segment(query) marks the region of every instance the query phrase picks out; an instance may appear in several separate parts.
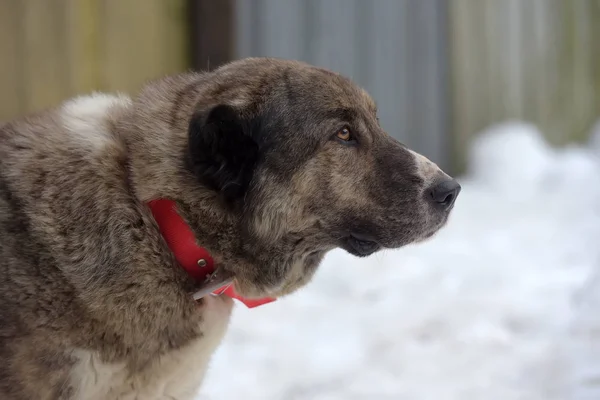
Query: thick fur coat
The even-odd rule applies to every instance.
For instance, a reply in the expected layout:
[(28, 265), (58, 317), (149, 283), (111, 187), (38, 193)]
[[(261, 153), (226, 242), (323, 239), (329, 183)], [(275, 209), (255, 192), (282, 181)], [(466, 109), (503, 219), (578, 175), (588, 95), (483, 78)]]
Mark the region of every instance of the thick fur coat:
[(225, 296), (207, 297), (195, 303), (189, 294), (198, 286), (176, 263), (146, 205), (149, 200), (163, 198), (173, 199), (201, 245), (209, 250), (218, 265), (235, 274), (235, 289), (245, 296), (285, 296), (308, 283), (326, 252), (339, 246), (360, 257), (428, 238), (444, 225), (461, 187), (430, 161), (403, 146), (380, 128), (375, 104), (365, 91), (340, 75), (299, 62), (264, 58), (252, 58), (233, 62), (212, 72), (179, 74), (150, 82), (134, 99), (123, 95), (96, 94), (72, 99), (54, 108), (0, 125), (0, 371), (0, 399), (10, 400), (191, 399), (196, 395), (211, 356), (226, 330), (233, 302)]

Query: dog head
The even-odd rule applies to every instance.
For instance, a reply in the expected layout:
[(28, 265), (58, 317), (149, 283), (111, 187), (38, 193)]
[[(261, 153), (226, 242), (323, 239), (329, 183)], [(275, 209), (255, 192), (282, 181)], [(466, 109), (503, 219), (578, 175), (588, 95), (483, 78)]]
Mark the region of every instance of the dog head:
[(409, 149), (386, 133), (379, 124), (375, 103), (365, 91), (343, 76), (300, 62), (260, 58), (252, 58), (230, 63), (209, 74), (210, 86), (197, 104), (189, 125), (188, 165), (201, 184), (218, 193), (231, 212), (238, 213), (241, 262), (228, 266), (236, 275), (236, 290), (247, 296), (278, 295), (290, 293), (308, 282), (326, 251), (341, 248), (357, 256), (367, 256), (383, 248), (396, 248), (428, 238), (444, 226), (460, 189), (459, 184), (426, 158)]

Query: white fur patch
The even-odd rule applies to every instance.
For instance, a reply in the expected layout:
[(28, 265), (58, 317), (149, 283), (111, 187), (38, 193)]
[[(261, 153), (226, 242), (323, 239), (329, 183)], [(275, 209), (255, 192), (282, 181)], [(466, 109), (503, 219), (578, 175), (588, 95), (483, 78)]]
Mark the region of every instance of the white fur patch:
[(82, 143), (93, 148), (101, 148), (111, 140), (109, 123), (111, 110), (128, 107), (131, 103), (131, 99), (125, 96), (99, 93), (93, 93), (93, 95), (77, 97), (68, 101), (63, 104), (60, 114), (64, 125), (70, 133)]
[(182, 348), (162, 356), (141, 373), (131, 375), (123, 363), (103, 363), (97, 353), (81, 350), (76, 351), (74, 355), (78, 360), (71, 373), (71, 381), (75, 390), (74, 400), (161, 400), (165, 399), (178, 400), (190, 400), (195, 398), (211, 357), (225, 334), (231, 312), (233, 301), (226, 296), (216, 297), (207, 296), (205, 300), (202, 328), (203, 336)]
[(447, 176), (436, 164), (424, 156), (414, 151), (409, 149), (408, 151), (414, 156), (418, 171), (418, 175), (423, 179), (425, 183), (425, 188), (432, 184), (435, 179), (441, 176)]

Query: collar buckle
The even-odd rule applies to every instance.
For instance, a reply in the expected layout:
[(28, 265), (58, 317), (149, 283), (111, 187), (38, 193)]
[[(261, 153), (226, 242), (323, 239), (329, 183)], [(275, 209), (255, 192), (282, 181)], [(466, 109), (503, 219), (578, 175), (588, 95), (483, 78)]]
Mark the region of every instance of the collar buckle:
[[(219, 295), (223, 293), (227, 288), (233, 284), (234, 279), (234, 275), (222, 268), (217, 268), (214, 272), (208, 275), (204, 281), (200, 286), (192, 295), (193, 299), (198, 300), (208, 295)], [(217, 290), (223, 288), (224, 290), (217, 294), (213, 293)], [(200, 265), (201, 260), (197, 263)]]

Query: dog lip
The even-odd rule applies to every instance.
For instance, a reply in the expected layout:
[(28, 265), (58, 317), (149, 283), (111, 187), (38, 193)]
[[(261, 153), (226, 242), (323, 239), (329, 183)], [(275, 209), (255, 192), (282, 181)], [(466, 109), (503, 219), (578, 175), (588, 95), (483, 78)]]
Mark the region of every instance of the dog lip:
[(377, 243), (377, 239), (373, 236), (365, 233), (352, 232), (349, 236), (354, 238), (357, 240), (365, 242), (373, 242)]
[(373, 237), (369, 235), (359, 234), (353, 233), (343, 239), (344, 244), (343, 248), (347, 251), (356, 256), (362, 257), (370, 255), (379, 250), (381, 246)]

